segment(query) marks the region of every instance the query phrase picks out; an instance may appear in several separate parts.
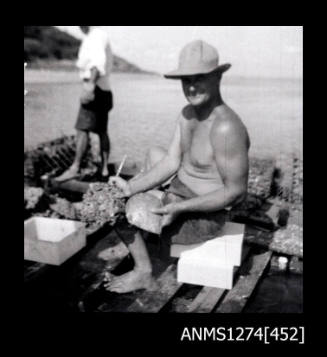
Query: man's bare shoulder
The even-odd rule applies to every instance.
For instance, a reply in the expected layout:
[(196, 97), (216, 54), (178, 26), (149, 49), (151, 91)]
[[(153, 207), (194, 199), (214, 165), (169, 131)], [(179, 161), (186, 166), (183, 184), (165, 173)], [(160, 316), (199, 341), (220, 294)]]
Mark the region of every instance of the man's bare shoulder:
[(232, 139), (234, 138), (240, 141), (244, 140), (248, 148), (250, 145), (249, 137), (247, 129), (239, 116), (228, 106), (225, 104), (215, 109), (214, 113), (212, 129), (211, 130), (211, 140), (218, 140), (222, 138), (226, 138), (227, 135)]

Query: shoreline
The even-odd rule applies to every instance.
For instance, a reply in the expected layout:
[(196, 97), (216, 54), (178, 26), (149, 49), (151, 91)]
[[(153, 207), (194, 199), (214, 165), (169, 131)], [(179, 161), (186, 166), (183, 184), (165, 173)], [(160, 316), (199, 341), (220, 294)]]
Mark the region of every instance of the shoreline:
[[(40, 67), (35, 67), (28, 64), (24, 71), (24, 79), (25, 83), (44, 83), (47, 79), (44, 75), (63, 76), (69, 77), (67, 78), (76, 77), (79, 81), (78, 74), (78, 69), (74, 68), (70, 68), (60, 67), (55, 68), (50, 66)], [(283, 77), (252, 77), (229, 74), (224, 77), (225, 83), (232, 85), (240, 82), (247, 83), (254, 83), (254, 84), (270, 82), (272, 84), (276, 82), (289, 83), (297, 83), (302, 93), (303, 78)], [(144, 76), (164, 78), (162, 73), (148, 71), (134, 72), (114, 70), (111, 75), (123, 75)], [(42, 78), (37, 78), (38, 75)]]
[[(44, 84), (49, 83), (80, 83), (79, 73), (78, 70), (73, 70), (67, 71), (59, 69), (57, 70), (42, 68), (37, 69), (33, 68), (26, 68), (24, 72), (24, 80), (25, 86), (29, 84), (36, 84), (40, 83)], [(160, 77), (160, 74), (148, 73), (129, 72), (119, 71), (112, 72), (112, 76), (122, 75), (139, 77), (145, 78), (143, 77), (147, 76), (150, 78), (156, 77)]]

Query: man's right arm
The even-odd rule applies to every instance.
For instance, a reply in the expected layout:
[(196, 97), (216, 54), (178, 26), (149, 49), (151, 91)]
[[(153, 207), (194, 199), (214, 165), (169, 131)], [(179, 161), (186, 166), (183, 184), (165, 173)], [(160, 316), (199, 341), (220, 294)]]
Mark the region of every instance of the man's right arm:
[(81, 97), (80, 95), (80, 100), (82, 104), (87, 104), (92, 101), (94, 100), (95, 95), (94, 91), (95, 91), (96, 82), (100, 75), (98, 70), (96, 67), (92, 67), (90, 71), (91, 75), (91, 76), (88, 81), (83, 81), (82, 90)]
[(123, 189), (126, 196), (131, 196), (137, 193), (147, 191), (161, 184), (171, 177), (172, 175), (176, 173), (180, 165), (182, 156), (181, 143), (181, 137), (180, 120), (178, 120), (174, 134), (170, 145), (167, 153), (161, 161), (160, 161), (149, 170), (142, 175), (138, 178), (130, 180), (126, 184), (122, 179), (114, 177), (110, 178), (110, 182), (114, 182)]

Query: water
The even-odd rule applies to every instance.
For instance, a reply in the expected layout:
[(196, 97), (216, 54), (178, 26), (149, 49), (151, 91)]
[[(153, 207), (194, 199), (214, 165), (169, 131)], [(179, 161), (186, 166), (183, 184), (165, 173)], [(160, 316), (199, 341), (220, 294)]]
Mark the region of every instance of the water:
[[(167, 147), (174, 129), (175, 123), (180, 110), (186, 103), (181, 88), (180, 81), (168, 80), (157, 76), (134, 74), (125, 74), (113, 73), (112, 78), (112, 87), (114, 94), (114, 109), (110, 112), (109, 127), (109, 133), (111, 141), (111, 160), (115, 161), (120, 159), (126, 153), (131, 160), (142, 160), (149, 147), (156, 145)], [(302, 158), (302, 84), (300, 80), (280, 79), (264, 79), (234, 78), (226, 75), (222, 83), (222, 94), (224, 99), (241, 117), (248, 129), (252, 143), (250, 154), (258, 156), (277, 156), (283, 153), (295, 153)], [(25, 75), (25, 86), (29, 92), (25, 98), (24, 139), (24, 149), (30, 148), (43, 141), (50, 140), (65, 134), (74, 134), (74, 126), (79, 105), (78, 100), (81, 86), (76, 72), (56, 72), (28, 70)]]
[(244, 311), (246, 313), (303, 313), (303, 277), (302, 275), (287, 273), (270, 273), (259, 285), (254, 295), (247, 305)]

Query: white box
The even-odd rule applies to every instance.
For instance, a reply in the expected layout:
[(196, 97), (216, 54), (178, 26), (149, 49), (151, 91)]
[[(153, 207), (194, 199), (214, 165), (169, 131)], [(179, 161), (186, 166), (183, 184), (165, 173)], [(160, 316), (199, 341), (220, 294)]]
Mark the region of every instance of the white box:
[(41, 217), (32, 217), (24, 222), (24, 259), (54, 265), (59, 265), (76, 253), (86, 245), (86, 239), (85, 224), (77, 221), (57, 219)]
[(231, 222), (227, 222), (217, 238), (212, 239), (203, 243), (190, 245), (172, 244), (170, 252), (171, 256), (176, 257), (181, 257), (182, 254), (186, 254), (195, 259), (202, 257), (209, 260), (212, 259), (217, 262), (218, 261), (220, 265), (230, 265), (239, 266), (241, 262), (242, 247), (243, 243), (245, 225)]
[(233, 279), (235, 270), (235, 266), (241, 265), (242, 248), (244, 235), (244, 225), (230, 222), (227, 222), (223, 229), (220, 233), (218, 237), (200, 244), (190, 245), (173, 245), (171, 248), (171, 255), (180, 257), (177, 268), (177, 278), (178, 282), (219, 288), (224, 289), (231, 289), (233, 285)]
[(209, 259), (209, 260), (204, 259), (194, 260), (195, 259), (190, 257), (182, 255), (178, 262), (177, 269), (177, 281), (181, 283), (185, 283), (198, 285), (218, 288), (225, 289), (231, 289), (233, 285), (233, 278), (235, 269), (233, 265), (222, 265), (216, 260)]
[(188, 251), (196, 248), (201, 246), (201, 245), (205, 243), (201, 243), (197, 244), (192, 244), (188, 245), (180, 244), (171, 244), (170, 249), (170, 256), (172, 257), (179, 258), (182, 252)]

